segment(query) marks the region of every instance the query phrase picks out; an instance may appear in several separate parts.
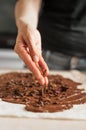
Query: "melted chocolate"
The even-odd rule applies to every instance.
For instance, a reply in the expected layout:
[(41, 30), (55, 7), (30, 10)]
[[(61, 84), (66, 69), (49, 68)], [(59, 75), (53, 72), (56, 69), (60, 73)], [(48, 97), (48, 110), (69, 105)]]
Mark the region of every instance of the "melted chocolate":
[(45, 87), (39, 84), (39, 83), (34, 76), (30, 73), (19, 73), (15, 72), (17, 73), (10, 73), (4, 74), (0, 76), (0, 98), (5, 101), (15, 103), (21, 104), (25, 104), (26, 106), (26, 110), (36, 112), (56, 112), (61, 111), (72, 108), (74, 104), (82, 104), (86, 103), (86, 92), (83, 90), (85, 89), (79, 89), (78, 90), (77, 85), (80, 85), (80, 83), (75, 82), (69, 79), (63, 77), (59, 75), (50, 75), (48, 76), (49, 82), (47, 89), (45, 89)]

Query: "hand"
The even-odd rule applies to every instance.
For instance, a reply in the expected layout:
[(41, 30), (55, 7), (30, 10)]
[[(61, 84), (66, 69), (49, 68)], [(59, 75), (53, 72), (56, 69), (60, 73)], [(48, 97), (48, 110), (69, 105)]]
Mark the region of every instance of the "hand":
[[(25, 63), (27, 66), (34, 74), (40, 83), (40, 84), (45, 85), (49, 84), (48, 83), (47, 74), (48, 76), (49, 71), (47, 65), (44, 60), (42, 56), (41, 43), (41, 37), (39, 31), (36, 29), (31, 28), (27, 23), (26, 25), (23, 21), (21, 24), (21, 25), (18, 30), (18, 33), (15, 46), (14, 51), (15, 49), (15, 51)], [(43, 73), (46, 72), (46, 76), (44, 78)]]

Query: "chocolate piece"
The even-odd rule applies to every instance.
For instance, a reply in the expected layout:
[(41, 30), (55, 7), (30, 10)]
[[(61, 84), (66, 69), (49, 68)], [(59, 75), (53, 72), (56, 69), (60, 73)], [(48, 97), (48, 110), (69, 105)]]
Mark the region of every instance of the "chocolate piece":
[(47, 70), (43, 70), (43, 76), (46, 77), (47, 75)]
[(65, 110), (72, 108), (74, 104), (82, 104), (86, 103), (86, 91), (85, 93), (84, 89), (79, 89), (78, 90), (77, 85), (80, 85), (80, 83), (75, 82), (69, 79), (63, 77), (59, 75), (49, 75), (48, 78), (49, 80), (48, 89), (46, 89), (46, 91), (43, 95), (43, 87), (45, 86), (40, 85), (38, 81), (35, 77), (35, 76), (30, 73), (22, 73), (12, 72), (14, 73), (9, 73), (0, 75), (0, 98), (5, 101), (13, 103), (24, 104), (26, 105), (25, 109), (30, 111), (37, 112), (57, 112)]

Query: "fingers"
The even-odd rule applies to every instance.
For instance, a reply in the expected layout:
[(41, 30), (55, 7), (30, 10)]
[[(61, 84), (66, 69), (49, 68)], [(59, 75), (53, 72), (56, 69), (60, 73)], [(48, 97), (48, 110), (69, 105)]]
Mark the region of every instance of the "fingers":
[[(47, 65), (44, 60), (40, 52), (41, 52), (41, 43), (39, 36), (41, 35), (36, 35), (39, 37), (37, 38), (36, 36), (36, 39), (38, 39), (40, 40), (35, 40), (33, 36), (33, 38), (31, 38), (28, 36), (23, 35), (22, 37), (22, 35), (18, 35), (17, 40), (16, 39), (17, 44), (15, 46), (15, 50), (23, 61), (24, 61), (27, 66), (28, 68), (29, 66), (29, 69), (33, 72), (40, 83), (40, 84), (45, 85), (49, 84), (48, 83), (47, 75), (49, 74), (49, 70)], [(38, 46), (39, 48), (37, 51)]]
[(38, 62), (39, 60), (38, 52), (37, 51), (35, 43), (36, 45), (35, 41), (36, 43), (35, 39), (30, 36), (23, 36), (25, 40), (25, 42), (26, 42), (29, 49), (30, 56), (32, 57), (33, 61)]
[(40, 54), (39, 61), (39, 65), (44, 74), (44, 76), (47, 76), (49, 73), (49, 69), (42, 56)]
[(46, 77), (44, 77), (45, 83), (46, 88), (48, 85), (48, 78)]
[[(41, 75), (41, 73), (40, 73), (39, 69), (36, 66), (32, 59), (31, 59), (31, 56), (27, 53), (27, 51), (25, 50), (24, 46), (22, 46), (22, 43), (18, 43), (18, 44), (21, 44), (21, 45), (17, 45), (17, 52), (16, 49), (15, 50), (16, 52), (18, 53), (19, 56), (20, 56), (20, 58), (22, 58), (22, 59), (25, 63), (27, 65), (27, 67), (29, 67), (29, 68), (35, 75), (39, 82), (40, 82), (40, 84), (44, 85), (45, 84), (44, 77)], [(16, 47), (15, 48), (16, 48)]]
[(39, 55), (40, 55), (42, 51), (41, 50), (41, 38), (40, 34), (37, 30), (29, 32), (28, 31), (27, 29), (27, 35), (23, 35), (24, 39), (27, 44), (28, 48), (29, 46), (29, 51), (32, 58), (34, 62), (38, 62), (39, 60)]
[(45, 84), (46, 88), (48, 85), (48, 78), (47, 77), (49, 73), (49, 70), (47, 65), (44, 60), (42, 56), (40, 56), (39, 60), (39, 64), (43, 72)]

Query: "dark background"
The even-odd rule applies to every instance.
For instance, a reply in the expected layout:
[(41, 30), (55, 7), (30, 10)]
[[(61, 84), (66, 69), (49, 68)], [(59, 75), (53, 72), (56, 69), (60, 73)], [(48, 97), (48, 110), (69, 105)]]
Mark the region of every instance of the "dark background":
[(17, 33), (17, 29), (15, 23), (14, 10), (16, 1), (14, 0), (0, 0), (0, 48), (3, 49), (1, 48), (9, 49), (7, 48), (13, 49), (14, 47), (15, 42)]
[(14, 18), (14, 14), (15, 0), (0, 0), (0, 33), (9, 33), (7, 32), (12, 33), (16, 33), (16, 27)]

